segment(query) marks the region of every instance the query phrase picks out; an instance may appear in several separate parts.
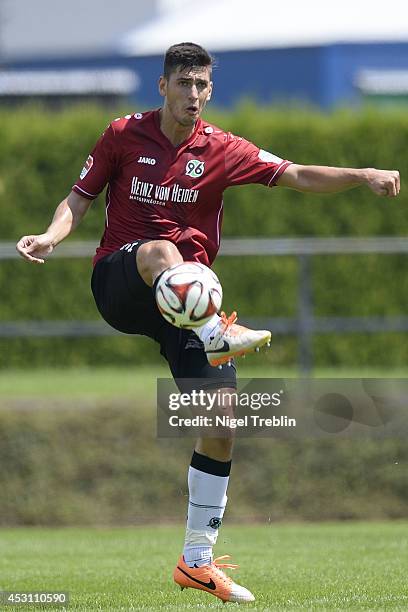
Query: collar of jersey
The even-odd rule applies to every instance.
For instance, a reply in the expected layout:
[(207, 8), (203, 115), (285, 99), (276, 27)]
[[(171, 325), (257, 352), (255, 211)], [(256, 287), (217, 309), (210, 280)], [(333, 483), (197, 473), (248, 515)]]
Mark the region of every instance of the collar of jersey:
[(161, 108), (158, 109), (153, 112), (154, 123), (159, 133), (161, 138), (165, 141), (169, 148), (176, 150), (180, 149), (186, 146), (190, 146), (199, 136), (200, 129), (203, 125), (203, 121), (200, 117), (197, 121), (194, 130), (190, 137), (178, 145), (174, 146), (171, 142), (161, 130), (160, 125), (160, 115), (159, 115)]

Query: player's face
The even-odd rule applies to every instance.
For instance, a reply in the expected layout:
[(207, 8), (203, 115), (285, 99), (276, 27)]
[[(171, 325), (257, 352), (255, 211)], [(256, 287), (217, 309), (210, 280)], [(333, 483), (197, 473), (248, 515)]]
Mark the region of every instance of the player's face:
[(207, 102), (210, 98), (212, 90), (212, 83), (210, 79), (210, 71), (209, 67), (193, 67), (195, 68), (178, 69), (170, 74), (169, 78), (161, 77), (159, 83), (159, 89), (161, 94), (165, 99), (164, 106), (170, 113), (175, 121), (183, 127), (188, 127), (193, 126), (201, 114)]

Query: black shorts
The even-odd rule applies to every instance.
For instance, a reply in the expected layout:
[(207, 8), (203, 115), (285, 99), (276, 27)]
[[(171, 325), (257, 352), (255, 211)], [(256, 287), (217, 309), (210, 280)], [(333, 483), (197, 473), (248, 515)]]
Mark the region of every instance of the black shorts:
[(203, 344), (194, 331), (177, 328), (166, 321), (159, 312), (152, 290), (141, 278), (136, 265), (136, 253), (139, 246), (150, 240), (140, 240), (99, 260), (95, 266), (91, 282), (92, 290), (98, 310), (107, 323), (117, 330), (129, 334), (145, 335), (159, 343), (161, 353), (167, 360), (172, 374), (181, 392), (189, 392), (192, 388), (190, 379), (200, 379), (199, 388), (236, 388), (236, 371), (234, 362), (231, 366), (225, 365), (220, 369), (209, 365)]

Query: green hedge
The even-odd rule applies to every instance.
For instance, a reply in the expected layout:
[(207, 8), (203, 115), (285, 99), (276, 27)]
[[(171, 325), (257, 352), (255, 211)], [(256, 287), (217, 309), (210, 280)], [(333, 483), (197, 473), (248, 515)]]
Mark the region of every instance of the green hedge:
[[(65, 525), (88, 524), (108, 525), (131, 524), (141, 521), (184, 521), (187, 501), (187, 470), (194, 440), (155, 440), (154, 435), (154, 412), (136, 401), (97, 405), (91, 401), (72, 404), (50, 402), (45, 405), (12, 403), (0, 410), (0, 525)], [(405, 440), (309, 440), (287, 441), (267, 439), (241, 440), (236, 443), (226, 520), (252, 518), (260, 520), (379, 519), (408, 517), (407, 446)]]
[[(27, 108), (17, 112), (0, 111), (0, 240), (14, 240), (23, 234), (41, 232), (48, 224), (57, 203), (68, 193), (96, 139), (113, 116), (97, 108), (85, 107), (79, 110), (50, 113), (38, 108)], [(297, 110), (261, 109), (246, 105), (229, 114), (214, 112), (207, 118), (226, 129), (245, 136), (264, 148), (300, 163), (399, 168), (404, 179), (407, 168), (408, 115), (400, 112), (383, 114), (368, 110), (363, 113), (339, 112), (329, 115)], [(408, 227), (407, 196), (404, 192), (395, 200), (378, 198), (365, 187), (332, 196), (302, 194), (286, 189), (267, 190), (259, 185), (228, 189), (225, 199), (224, 235), (263, 236), (406, 235)], [(312, 264), (316, 314), (324, 316), (398, 315), (406, 313), (407, 291), (406, 256), (317, 256)], [(31, 266), (22, 261), (0, 262), (0, 280), (2, 291), (0, 315), (1, 320), (95, 319), (97, 315), (89, 287), (91, 264), (86, 260), (51, 260), (44, 266)], [(218, 258), (215, 268), (224, 283), (225, 309), (237, 308), (241, 316), (296, 316), (298, 263), (291, 257)], [(156, 349), (147, 342), (123, 338), (56, 340), (38, 339), (0, 341), (0, 366), (54, 363), (73, 365), (97, 363), (105, 347), (109, 347), (111, 358), (115, 363), (132, 363), (159, 359)], [(320, 364), (369, 365), (403, 365), (408, 357), (406, 336), (388, 334), (384, 336), (367, 336), (362, 343), (358, 336), (323, 336), (315, 339), (316, 355)], [(99, 240), (104, 225), (103, 202), (99, 197), (73, 238)], [(270, 357), (276, 363), (287, 365), (296, 361), (296, 348), (290, 338), (277, 338), (274, 355)]]
[[(0, 146), (1, 240), (13, 240), (22, 233), (43, 231), (57, 203), (66, 195), (77, 178), (89, 151), (112, 117), (111, 113), (95, 108), (85, 108), (57, 113), (50, 113), (37, 108), (11, 112), (0, 110)], [(296, 162), (364, 167), (398, 168), (404, 178), (408, 165), (406, 146), (408, 131), (408, 115), (404, 112), (381, 114), (371, 111), (360, 113), (342, 112), (326, 115), (296, 110), (260, 109), (249, 105), (240, 107), (233, 113), (208, 113), (208, 120), (216, 122), (225, 129), (247, 137), (260, 146)], [(224, 235), (261, 235), (272, 236), (301, 235), (402, 235), (408, 230), (406, 210), (408, 196), (403, 192), (398, 200), (379, 199), (364, 188), (329, 197), (304, 194), (282, 189), (269, 190), (258, 186), (231, 188), (226, 194)], [(98, 238), (103, 227), (102, 198), (99, 198), (88, 214), (86, 220), (76, 231), (76, 238)]]

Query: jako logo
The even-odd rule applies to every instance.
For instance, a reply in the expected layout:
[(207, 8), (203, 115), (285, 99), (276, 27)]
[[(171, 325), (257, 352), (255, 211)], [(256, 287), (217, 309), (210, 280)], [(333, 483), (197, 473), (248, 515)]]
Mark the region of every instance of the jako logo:
[(156, 159), (142, 156), (140, 156), (138, 160), (138, 163), (141, 163), (151, 165), (155, 165), (156, 163)]

